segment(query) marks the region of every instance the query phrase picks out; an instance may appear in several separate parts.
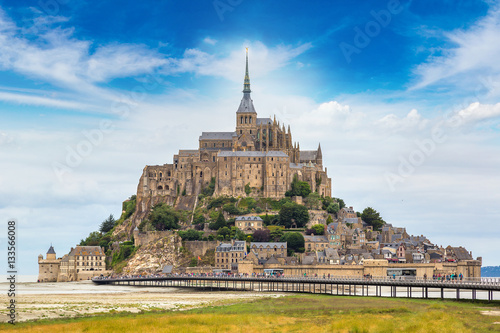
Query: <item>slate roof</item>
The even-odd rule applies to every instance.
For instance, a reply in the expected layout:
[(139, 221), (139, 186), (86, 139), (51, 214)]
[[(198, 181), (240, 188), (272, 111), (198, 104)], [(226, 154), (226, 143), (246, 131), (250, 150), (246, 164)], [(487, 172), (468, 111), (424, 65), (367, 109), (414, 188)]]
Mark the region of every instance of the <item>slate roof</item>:
[(56, 253), (52, 245), (51, 245), (47, 252), (47, 254), (56, 254)]
[(257, 118), (256, 124), (259, 125), (272, 124), (272, 122), (271, 118)]
[(327, 248), (323, 251), (325, 252), (325, 256), (331, 260), (339, 260), (340, 258), (340, 257), (337, 250), (335, 249)]
[(271, 151), (267, 152), (253, 151), (222, 151), (217, 155), (220, 157), (287, 157), (289, 156), (285, 153), (281, 151)]
[(253, 101), (251, 98), (249, 93), (245, 93), (240, 103), (240, 105), (238, 108), (237, 113), (256, 113), (253, 103)]
[(305, 162), (311, 161), (315, 161), (317, 156), (317, 150), (303, 150), (305, 151), (300, 151), (300, 161), (307, 161)]
[(325, 236), (319, 236), (305, 235), (304, 237), (305, 241), (312, 242), (328, 242), (328, 238)]
[(279, 264), (279, 261), (273, 256), (266, 261), (266, 265), (275, 264)]
[(195, 156), (199, 155), (199, 150), (195, 150), (193, 149), (189, 150), (185, 149), (186, 150), (179, 150), (179, 156), (183, 157), (190, 156)]
[(455, 255), (458, 260), (473, 260), (473, 258), (470, 254), (465, 248), (461, 247), (452, 247), (453, 251)]
[(217, 252), (223, 252), (240, 251), (244, 251), (246, 250), (245, 241), (236, 241), (235, 240), (234, 245), (230, 243), (221, 243), (217, 246), (216, 251)]
[(104, 256), (104, 252), (100, 246), (77, 246), (76, 248), (71, 251), (69, 255), (78, 256)]
[(358, 221), (358, 218), (344, 218), (344, 222), (347, 223), (358, 223), (359, 219)]
[(296, 168), (300, 169), (306, 164), (300, 163), (296, 164), (294, 163), (290, 163), (289, 167), (292, 168)]
[(235, 218), (235, 221), (263, 221), (262, 218), (261, 218), (257, 216), (239, 216)]
[(311, 255), (307, 255), (306, 257), (305, 255), (302, 261), (302, 264), (305, 265), (312, 265), (316, 257)]
[(282, 247), (287, 248), (287, 243), (285, 242), (251, 242), (250, 247), (251, 248), (255, 247), (254, 246), (254, 245), (258, 248), (262, 247), (266, 248), (268, 247), (273, 248), (276, 246), (277, 248), (281, 248)]
[(199, 138), (199, 140), (232, 140), (233, 137), (237, 136), (236, 132), (202, 132), (202, 134)]
[(173, 266), (171, 265), (165, 265), (162, 271), (162, 273), (166, 273), (167, 274), (172, 273), (172, 270)]

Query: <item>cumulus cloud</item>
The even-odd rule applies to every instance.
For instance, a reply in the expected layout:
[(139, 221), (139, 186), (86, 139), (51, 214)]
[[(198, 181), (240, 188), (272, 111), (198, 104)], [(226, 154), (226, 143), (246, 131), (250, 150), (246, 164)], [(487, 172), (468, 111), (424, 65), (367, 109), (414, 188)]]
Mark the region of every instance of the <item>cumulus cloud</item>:
[(471, 104), (466, 108), (458, 112), (457, 115), (467, 122), (478, 121), (483, 120), (500, 117), (500, 103), (493, 105), (484, 105), (477, 102)]
[(421, 130), (427, 125), (429, 121), (423, 118), (416, 109), (412, 109), (405, 117), (401, 118), (394, 114), (389, 114), (380, 119), (374, 122), (379, 125), (383, 128), (391, 130), (397, 132), (404, 132), (410, 130)]

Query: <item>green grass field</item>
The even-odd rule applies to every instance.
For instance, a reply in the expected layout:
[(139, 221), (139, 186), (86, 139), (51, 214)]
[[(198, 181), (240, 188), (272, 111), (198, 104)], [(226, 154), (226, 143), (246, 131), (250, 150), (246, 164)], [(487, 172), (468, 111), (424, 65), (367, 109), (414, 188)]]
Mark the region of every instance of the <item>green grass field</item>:
[[(487, 332), (500, 331), (500, 302), (480, 302), (376, 298), (368, 297), (336, 297), (324, 295), (297, 295), (278, 298), (267, 298), (225, 306), (207, 307), (185, 311), (133, 314), (120, 314), (70, 319), (65, 319), (20, 323), (14, 326), (7, 324), (0, 325), (0, 330), (8, 329), (23, 332), (203, 332), (389, 332)], [(496, 315), (484, 315), (485, 310)]]

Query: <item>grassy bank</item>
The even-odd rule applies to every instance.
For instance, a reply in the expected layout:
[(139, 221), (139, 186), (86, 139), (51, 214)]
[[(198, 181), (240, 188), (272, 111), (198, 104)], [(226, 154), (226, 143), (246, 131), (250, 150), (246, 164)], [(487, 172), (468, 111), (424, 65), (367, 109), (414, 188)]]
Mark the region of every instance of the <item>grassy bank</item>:
[[(280, 298), (267, 298), (225, 306), (207, 307), (187, 311), (135, 314), (121, 314), (73, 319), (66, 319), (19, 324), (15, 326), (3, 324), (0, 329), (13, 329), (23, 332), (198, 332), (343, 332), (483, 332), (500, 331), (500, 315), (500, 303), (442, 301), (435, 300), (396, 299), (349, 297), (336, 297), (321, 295), (300, 295)], [(496, 316), (484, 315), (484, 311), (497, 314)]]

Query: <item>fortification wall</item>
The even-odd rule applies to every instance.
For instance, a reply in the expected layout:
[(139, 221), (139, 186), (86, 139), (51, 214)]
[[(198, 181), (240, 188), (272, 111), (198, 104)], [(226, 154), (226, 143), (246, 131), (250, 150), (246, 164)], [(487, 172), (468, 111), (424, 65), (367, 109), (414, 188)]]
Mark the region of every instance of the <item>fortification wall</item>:
[(196, 257), (200, 256), (200, 257), (205, 255), (205, 253), (209, 250), (215, 250), (217, 246), (218, 242), (216, 241), (183, 241), (183, 246), (188, 250)]

